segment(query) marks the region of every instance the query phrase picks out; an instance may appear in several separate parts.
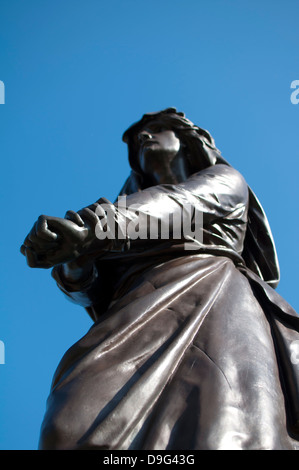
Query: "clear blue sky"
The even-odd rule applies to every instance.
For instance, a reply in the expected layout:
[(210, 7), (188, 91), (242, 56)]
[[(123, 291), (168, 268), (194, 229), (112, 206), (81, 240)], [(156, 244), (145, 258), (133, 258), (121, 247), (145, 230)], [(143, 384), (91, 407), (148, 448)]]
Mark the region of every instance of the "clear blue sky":
[(0, 106), (0, 129), (2, 216), (1, 244), (2, 248), (0, 340), (5, 343), (5, 364), (0, 365), (0, 449), (36, 449), (43, 415), (53, 373), (64, 352), (88, 330), (92, 323), (83, 309), (67, 301), (57, 287), (48, 270), (31, 270), (18, 250), (39, 214), (63, 216), (68, 209), (78, 210), (103, 196), (113, 201), (129, 172), (126, 146), (121, 140), (122, 132), (145, 113), (173, 106), (182, 111), (196, 124), (209, 130), (225, 158), (242, 173), (261, 201), (269, 219), (277, 247), (282, 277), (278, 291), (298, 312), (298, 240), (299, 106), (291, 103), (291, 82), (299, 79), (299, 0), (183, 0), (108, 0), (26, 0), (0, 0), (0, 79), (5, 83), (5, 104)]

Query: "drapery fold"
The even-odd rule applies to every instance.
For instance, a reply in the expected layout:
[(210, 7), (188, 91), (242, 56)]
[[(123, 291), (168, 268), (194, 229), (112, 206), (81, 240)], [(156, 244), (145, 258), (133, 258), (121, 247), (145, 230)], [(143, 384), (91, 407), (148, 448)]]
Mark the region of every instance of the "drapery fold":
[[(267, 283), (247, 267), (242, 257), (242, 249), (247, 226), (248, 188), (242, 177), (234, 170), (223, 165), (216, 166), (189, 179), (183, 188), (153, 188), (130, 195), (130, 201), (136, 201), (155, 215), (157, 204), (161, 214), (168, 206), (160, 202), (171, 194), (174, 211), (181, 207), (182, 197), (199, 205), (204, 214), (204, 238), (193, 252), (184, 250), (184, 240), (133, 241), (128, 251), (105, 252), (95, 263), (91, 277), (83, 283), (66, 283), (58, 267), (53, 274), (63, 292), (71, 299), (91, 310), (95, 322), (88, 332), (66, 352), (55, 373), (41, 432), (40, 449), (145, 449), (152, 450), (277, 449), (298, 449), (298, 365), (294, 350), (299, 338), (298, 314)], [(212, 183), (207, 185), (207, 173)]]

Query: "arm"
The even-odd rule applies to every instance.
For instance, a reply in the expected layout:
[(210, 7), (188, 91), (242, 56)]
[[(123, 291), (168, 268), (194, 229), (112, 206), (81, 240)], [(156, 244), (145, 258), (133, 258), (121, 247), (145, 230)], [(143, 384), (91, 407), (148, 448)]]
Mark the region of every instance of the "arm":
[[(97, 243), (101, 240), (101, 236), (108, 238), (115, 244), (108, 251), (125, 251), (130, 245), (130, 252), (143, 251), (155, 246), (159, 249), (159, 245), (167, 239), (183, 244), (191, 239), (197, 242), (203, 242), (202, 236), (206, 233), (214, 234), (214, 239), (218, 235), (218, 240), (214, 242), (219, 244), (220, 231), (224, 242), (231, 245), (234, 231), (238, 232), (238, 225), (243, 229), (247, 222), (248, 188), (242, 176), (234, 169), (226, 165), (217, 165), (208, 168), (194, 175), (184, 182), (178, 185), (158, 185), (120, 199), (114, 204), (101, 200), (89, 207), (92, 212), (99, 215), (101, 222), (96, 225), (94, 241), (90, 245), (91, 252), (97, 250)], [(102, 221), (110, 228), (110, 232), (102, 230)], [(83, 219), (85, 209), (79, 213)], [(102, 219), (103, 208), (107, 215)], [(194, 226), (200, 224), (199, 230)], [(196, 219), (197, 214), (201, 217)]]
[[(201, 212), (202, 216), (203, 228), (207, 227), (220, 220), (233, 221), (235, 215), (240, 219), (240, 211), (245, 210), (248, 202), (248, 187), (241, 175), (235, 170), (225, 165), (215, 165), (196, 174), (180, 185), (158, 185), (133, 194), (127, 197), (124, 206), (122, 202), (113, 204), (102, 198), (96, 203), (78, 212), (68, 211), (64, 219), (54, 217), (40, 216), (22, 245), (21, 251), (26, 257), (30, 267), (48, 268), (63, 264), (64, 274), (71, 280), (76, 281), (81, 278), (85, 278), (90, 271), (95, 257), (99, 257), (108, 251), (126, 251), (128, 243), (128, 235), (131, 235), (130, 250), (140, 245), (134, 236), (134, 229), (140, 220), (145, 220), (148, 215), (154, 221), (159, 222), (169, 218), (169, 233), (170, 239), (174, 234), (173, 219), (168, 214), (183, 217), (185, 206), (190, 206)], [(161, 241), (161, 231), (155, 239)], [(144, 238), (148, 238), (149, 233), (147, 231)], [(105, 210), (109, 214), (108, 219), (105, 214)]]
[[(174, 238), (174, 228), (172, 220), (183, 216), (186, 205), (192, 206), (202, 213), (203, 231), (208, 231), (211, 239), (215, 238), (215, 244), (223, 243), (230, 244), (238, 226), (246, 223), (248, 192), (247, 184), (237, 171), (225, 165), (217, 165), (199, 172), (180, 185), (159, 185), (128, 196), (124, 205), (122, 200), (114, 204), (102, 199), (77, 213), (69, 211), (66, 215), (67, 219), (47, 218), (46, 223), (43, 219), (29, 235), (24, 243), (28, 264), (34, 267), (54, 267), (54, 275), (59, 273), (59, 285), (69, 292), (77, 292), (92, 288), (92, 284), (98, 283), (98, 278), (95, 274), (95, 260), (107, 253), (118, 252), (118, 256), (127, 256), (128, 235), (130, 235), (130, 252), (143, 251), (153, 245), (159, 250), (159, 245), (165, 241), (160, 230), (154, 239), (148, 240), (148, 231), (145, 235), (146, 240), (132, 237), (134, 230), (130, 233), (130, 227), (136, 229), (140, 218), (150, 216), (155, 222), (164, 221), (171, 213), (169, 228), (169, 238)], [(57, 237), (47, 241), (55, 245), (56, 249), (44, 250), (45, 232), (48, 237)], [(224, 229), (219, 237), (219, 225), (225, 220), (227, 235), (226, 241)], [(184, 236), (180, 235), (175, 240), (181, 244), (185, 242)], [(52, 234), (42, 231), (47, 226)], [(167, 239), (168, 248), (171, 249), (171, 243)], [(116, 232), (110, 233), (113, 225)], [(77, 301), (73, 293), (73, 300)], [(107, 226), (110, 232), (106, 232)]]

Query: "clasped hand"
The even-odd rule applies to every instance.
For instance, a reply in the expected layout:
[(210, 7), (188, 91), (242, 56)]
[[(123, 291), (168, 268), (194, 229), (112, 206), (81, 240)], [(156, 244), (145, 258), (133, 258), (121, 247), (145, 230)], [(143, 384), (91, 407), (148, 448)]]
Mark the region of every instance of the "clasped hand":
[(42, 215), (36, 221), (21, 247), (21, 253), (26, 257), (28, 265), (34, 268), (50, 268), (56, 265), (69, 262), (83, 255), (95, 238), (95, 227), (99, 220), (96, 214), (87, 208), (80, 212), (85, 216), (81, 217), (78, 213), (71, 211), (66, 212), (65, 218), (61, 218)]

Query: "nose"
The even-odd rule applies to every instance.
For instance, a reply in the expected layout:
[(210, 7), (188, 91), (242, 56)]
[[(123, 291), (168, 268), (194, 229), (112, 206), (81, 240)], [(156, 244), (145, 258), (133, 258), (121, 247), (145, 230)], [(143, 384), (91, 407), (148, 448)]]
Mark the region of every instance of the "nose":
[(147, 131), (143, 131), (138, 134), (138, 140), (140, 143), (144, 143), (147, 140), (152, 139), (152, 135), (148, 132)]

